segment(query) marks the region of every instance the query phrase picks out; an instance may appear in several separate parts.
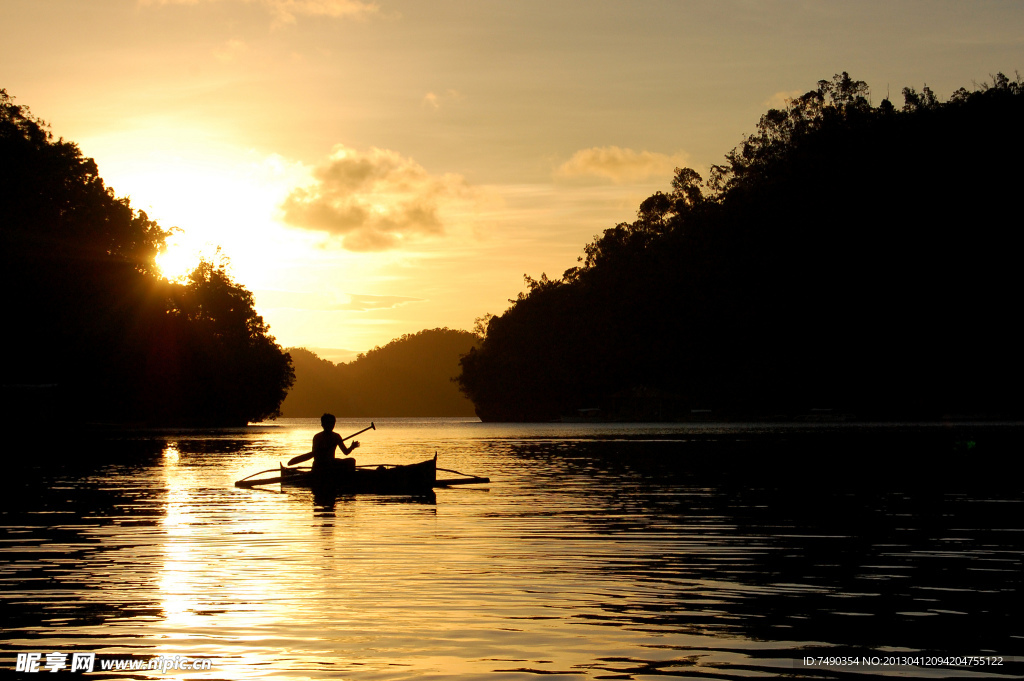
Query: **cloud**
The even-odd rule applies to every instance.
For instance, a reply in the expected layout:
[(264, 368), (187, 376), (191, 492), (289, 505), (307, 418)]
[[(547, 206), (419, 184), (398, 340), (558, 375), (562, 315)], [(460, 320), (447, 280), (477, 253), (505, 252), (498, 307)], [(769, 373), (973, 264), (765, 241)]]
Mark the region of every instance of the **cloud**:
[(248, 48), (245, 42), (236, 39), (228, 40), (223, 47), (214, 52), (215, 57), (222, 62), (231, 62), (246, 52)]
[(432, 175), (416, 162), (393, 151), (374, 148), (367, 152), (359, 152), (338, 144), (326, 163), (313, 170), (314, 184), (294, 189), (280, 206), (284, 222), (298, 227), (324, 232), (341, 239), (342, 247), (352, 251), (378, 251), (396, 248), (416, 238), (444, 234), (445, 226), (441, 216), (442, 206), (470, 196), (473, 192), (462, 177), (454, 174)]
[(363, 0), (139, 0), (140, 4), (146, 5), (155, 4), (163, 5), (172, 4), (196, 5), (202, 2), (222, 2), (229, 1), (261, 4), (267, 7), (275, 17), (275, 23), (295, 24), (297, 16), (315, 16), (363, 18), (370, 15), (379, 13), (379, 7), (376, 2)]
[(669, 156), (658, 152), (640, 151), (614, 146), (606, 146), (579, 150), (571, 158), (556, 169), (555, 176), (562, 178), (591, 177), (601, 177), (621, 184), (645, 180), (654, 177), (671, 177), (675, 168), (687, 164), (687, 155), (681, 152)]
[(438, 95), (432, 92), (428, 92), (423, 98), (422, 102), (423, 106), (431, 108), (435, 110), (440, 108), (440, 103)]
[(378, 13), (379, 8), (376, 2), (367, 2), (360, 0), (258, 0), (270, 7), (278, 20), (284, 23), (294, 23), (296, 15), (363, 18), (369, 15)]
[(254, 292), (258, 308), (285, 308), (322, 311), (371, 311), (391, 309), (415, 302), (424, 302), (426, 299), (404, 296), (384, 296), (364, 294), (345, 294), (348, 300), (340, 301), (335, 297), (327, 294), (272, 290), (262, 290)]
[(806, 90), (791, 90), (789, 91), (781, 91), (774, 94), (762, 103), (766, 106), (775, 109), (786, 109), (790, 101), (805, 94)]
[(446, 103), (453, 100), (461, 99), (461, 94), (457, 91), (453, 89), (448, 89), (442, 94), (438, 94), (432, 91), (426, 93), (421, 101), (422, 108), (428, 108), (435, 111), (441, 108), (443, 100)]

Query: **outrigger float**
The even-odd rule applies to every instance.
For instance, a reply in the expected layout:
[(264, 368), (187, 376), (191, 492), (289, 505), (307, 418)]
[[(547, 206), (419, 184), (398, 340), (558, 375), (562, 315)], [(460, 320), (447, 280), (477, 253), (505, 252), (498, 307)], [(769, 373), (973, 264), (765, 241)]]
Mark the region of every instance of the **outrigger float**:
[[(402, 465), (354, 465), (353, 459), (338, 459), (339, 462), (352, 461), (351, 465), (340, 465), (327, 476), (313, 475), (309, 467), (286, 467), (281, 463), (277, 469), (270, 469), (253, 474), (234, 483), (236, 487), (249, 489), (262, 485), (279, 484), (283, 487), (302, 487), (317, 490), (329, 490), (346, 493), (407, 494), (427, 493), (434, 489), (459, 485), (490, 483), (490, 478), (469, 475), (451, 469), (437, 468), (437, 453), (433, 458), (417, 463)], [(460, 477), (437, 478), (438, 471)], [(276, 474), (269, 477), (260, 477), (268, 474)]]

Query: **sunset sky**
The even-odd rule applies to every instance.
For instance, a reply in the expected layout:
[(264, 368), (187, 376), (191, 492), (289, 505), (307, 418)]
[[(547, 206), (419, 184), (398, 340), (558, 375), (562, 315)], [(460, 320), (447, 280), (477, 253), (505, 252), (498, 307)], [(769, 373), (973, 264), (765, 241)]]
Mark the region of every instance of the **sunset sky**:
[(307, 347), (338, 362), (403, 334), (441, 326), (468, 329), (484, 312), (500, 313), (523, 287), (523, 274), (556, 276), (575, 265), (584, 245), (602, 230), (633, 218), (640, 200), (669, 186), (674, 166), (689, 166), (703, 173), (754, 129), (762, 112), (844, 70), (869, 84), (875, 105), (887, 94), (901, 107), (901, 88), (930, 86), (941, 99), (1001, 72), (1024, 71), (1024, 2), (819, 2), (725, 1), (708, 2), (305, 0), (1, 0), (0, 5), (0, 86), (97, 161), (106, 183), (165, 227), (180, 227), (164, 265), (174, 274), (221, 246), (236, 279), (255, 293), (257, 307), (282, 345)]

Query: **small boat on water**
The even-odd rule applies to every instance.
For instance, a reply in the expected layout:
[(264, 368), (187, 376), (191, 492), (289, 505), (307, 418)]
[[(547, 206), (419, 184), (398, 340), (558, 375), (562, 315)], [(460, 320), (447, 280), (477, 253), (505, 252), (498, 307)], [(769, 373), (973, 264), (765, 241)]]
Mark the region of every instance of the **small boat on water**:
[[(327, 476), (316, 475), (309, 469), (280, 467), (281, 486), (285, 486), (335, 490), (341, 492), (386, 493), (413, 493), (431, 491), (436, 481), (436, 457), (422, 462), (405, 465), (388, 465), (361, 467), (351, 466), (338, 466)], [(352, 460), (336, 460), (340, 463)]]
[[(302, 487), (317, 490), (329, 490), (341, 493), (411, 494), (431, 492), (434, 488), (456, 485), (490, 483), (489, 478), (469, 475), (448, 469), (439, 469), (436, 465), (437, 457), (436, 453), (433, 458), (413, 464), (356, 466), (353, 459), (336, 459), (339, 465), (327, 475), (315, 474), (307, 467), (286, 467), (280, 464), (278, 469), (271, 469), (257, 473), (235, 482), (235, 487), (246, 488), (279, 483), (283, 487)], [(438, 471), (459, 476), (455, 477), (437, 478)], [(258, 477), (269, 473), (278, 473), (270, 477)]]

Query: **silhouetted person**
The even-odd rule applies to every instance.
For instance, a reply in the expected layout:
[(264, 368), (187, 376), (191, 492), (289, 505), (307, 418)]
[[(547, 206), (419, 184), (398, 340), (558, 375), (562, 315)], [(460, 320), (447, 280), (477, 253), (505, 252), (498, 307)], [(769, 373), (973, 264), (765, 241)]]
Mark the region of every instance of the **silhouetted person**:
[(355, 459), (335, 459), (335, 447), (339, 447), (347, 457), (353, 450), (359, 447), (359, 441), (353, 441), (350, 447), (345, 445), (341, 436), (334, 432), (336, 421), (335, 416), (325, 413), (321, 418), (323, 431), (316, 434), (313, 438), (312, 450), (314, 455), (312, 469), (314, 474), (322, 476), (329, 476), (337, 472), (354, 470), (355, 464)]

